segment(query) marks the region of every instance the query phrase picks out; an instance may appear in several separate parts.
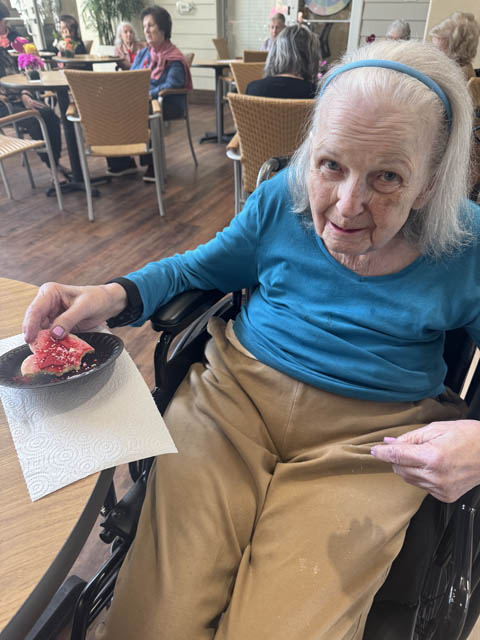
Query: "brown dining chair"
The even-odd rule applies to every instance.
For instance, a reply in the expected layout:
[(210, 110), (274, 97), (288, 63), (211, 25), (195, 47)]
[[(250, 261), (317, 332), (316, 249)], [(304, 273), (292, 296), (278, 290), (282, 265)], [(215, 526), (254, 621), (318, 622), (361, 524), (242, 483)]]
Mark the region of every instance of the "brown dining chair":
[(268, 51), (258, 50), (243, 50), (243, 62), (265, 62), (268, 56)]
[(217, 54), (217, 59), (222, 60), (226, 60), (230, 59), (230, 57), (227, 40), (223, 37), (219, 38), (212, 38), (212, 41), (215, 47)]
[[(11, 114), (4, 117), (0, 118), (0, 172), (7, 195), (8, 199), (13, 199), (12, 193), (3, 164), (3, 160), (22, 153), (23, 161), (32, 188), (36, 188), (33, 178), (27, 155), (27, 151), (33, 150), (38, 151), (45, 151), (48, 156), (52, 179), (55, 189), (59, 209), (63, 211), (63, 204), (60, 186), (55, 169), (55, 165), (51, 145), (46, 126), (38, 111), (34, 110), (28, 110), (15, 114)], [(28, 118), (36, 118), (39, 122), (42, 132), (43, 140), (37, 140), (25, 139), (18, 136), (18, 130), (15, 125)], [(6, 135), (2, 128), (13, 124), (17, 135)]]
[(480, 77), (475, 77), (468, 80), (468, 87), (471, 95), (474, 108), (474, 122), (472, 157), (472, 175), (470, 196), (472, 200), (477, 201), (480, 191), (480, 105)]
[(72, 70), (64, 71), (75, 101), (67, 112), (67, 116), (74, 124), (87, 197), (88, 215), (90, 221), (94, 221), (92, 193), (87, 161), (87, 156), (102, 157), (119, 157), (152, 153), (159, 213), (161, 217), (165, 215), (161, 191), (163, 184), (162, 153), (162, 140), (163, 136), (161, 108), (157, 100), (151, 100), (153, 114), (149, 115), (149, 95), (150, 69), (118, 72), (95, 72)]
[(253, 192), (256, 187), (258, 173), (263, 163), (271, 157), (291, 155), (303, 141), (307, 132), (307, 126), (313, 111), (315, 100), (277, 99), (229, 93), (227, 97), (230, 105), (237, 131), (239, 144), (239, 153), (226, 152), (234, 162), (235, 215), (239, 212), (242, 204), (249, 193)]
[(232, 61), (230, 63), (230, 67), (238, 93), (245, 94), (248, 84), (252, 81), (261, 79), (263, 76), (265, 65), (263, 62), (254, 62)]
[[(184, 114), (178, 118), (173, 118), (173, 120), (178, 119), (184, 119), (186, 126), (188, 140), (190, 149), (195, 166), (198, 166), (198, 163), (193, 145), (191, 133), (189, 113), (188, 102), (189, 104), (189, 91), (183, 88), (181, 89), (165, 89), (160, 91), (158, 95), (158, 101), (161, 107), (164, 98), (169, 95), (184, 95)], [(186, 53), (184, 56), (190, 69), (195, 55), (194, 53)], [(167, 162), (166, 164), (165, 145), (162, 143), (162, 159), (164, 172), (166, 172)]]

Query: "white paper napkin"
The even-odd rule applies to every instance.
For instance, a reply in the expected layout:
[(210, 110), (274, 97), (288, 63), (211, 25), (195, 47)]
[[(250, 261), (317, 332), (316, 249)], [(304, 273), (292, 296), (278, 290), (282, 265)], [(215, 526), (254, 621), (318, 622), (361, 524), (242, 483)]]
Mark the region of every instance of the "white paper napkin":
[[(176, 452), (175, 446), (145, 382), (128, 353), (124, 350), (112, 366), (93, 375), (64, 384), (35, 389), (18, 389), (0, 386), (0, 394), (28, 490), (32, 501), (93, 473), (116, 465), (156, 455)], [(0, 340), (0, 355), (24, 343), (23, 334)]]

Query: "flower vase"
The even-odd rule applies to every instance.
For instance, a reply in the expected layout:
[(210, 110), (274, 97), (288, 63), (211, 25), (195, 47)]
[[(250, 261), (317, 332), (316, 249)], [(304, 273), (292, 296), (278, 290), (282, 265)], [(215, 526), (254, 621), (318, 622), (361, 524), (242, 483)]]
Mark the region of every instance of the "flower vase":
[(75, 57), (75, 54), (73, 50), (69, 49), (65, 49), (60, 51), (60, 56), (63, 57), (67, 58), (71, 58)]
[(38, 80), (40, 79), (40, 74), (38, 70), (34, 69), (29, 69), (27, 70), (26, 71), (26, 75), (29, 81)]

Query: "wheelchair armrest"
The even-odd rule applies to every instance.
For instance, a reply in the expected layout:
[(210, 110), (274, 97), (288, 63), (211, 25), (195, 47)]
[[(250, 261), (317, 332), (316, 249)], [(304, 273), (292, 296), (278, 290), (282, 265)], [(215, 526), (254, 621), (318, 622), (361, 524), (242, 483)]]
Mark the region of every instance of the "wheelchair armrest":
[(181, 293), (164, 305), (155, 310), (154, 314), (150, 318), (153, 329), (158, 332), (163, 331), (176, 335), (182, 331), (190, 324), (204, 313), (214, 304), (226, 294), (218, 290), (213, 290), (207, 291), (195, 289)]

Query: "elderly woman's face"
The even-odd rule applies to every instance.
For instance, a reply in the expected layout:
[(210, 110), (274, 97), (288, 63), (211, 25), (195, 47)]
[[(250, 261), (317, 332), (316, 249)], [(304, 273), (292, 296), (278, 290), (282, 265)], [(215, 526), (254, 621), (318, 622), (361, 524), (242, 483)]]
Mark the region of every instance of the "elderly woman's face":
[(277, 37), (284, 27), (284, 25), (281, 21), (277, 19), (273, 19), (270, 23), (269, 28), (270, 37), (273, 39)]
[(320, 114), (321, 121), (316, 136), (310, 139), (310, 167), (307, 185), (311, 210), (315, 229), (329, 252), (336, 258), (353, 257), (380, 250), (394, 251), (400, 237), (399, 233), (409, 216), (411, 209), (422, 206), (424, 187), (427, 181), (427, 159), (430, 140), (426, 141), (422, 125), (409, 114), (396, 110), (390, 105), (374, 105), (356, 100), (354, 110), (351, 104), (327, 103)]
[(124, 25), (122, 29), (122, 32), (121, 37), (125, 44), (129, 45), (133, 43), (133, 30), (131, 26), (129, 25)]
[(158, 46), (162, 44), (165, 40), (164, 32), (160, 30), (152, 15), (146, 15), (143, 20), (143, 27), (147, 45), (152, 46)]

